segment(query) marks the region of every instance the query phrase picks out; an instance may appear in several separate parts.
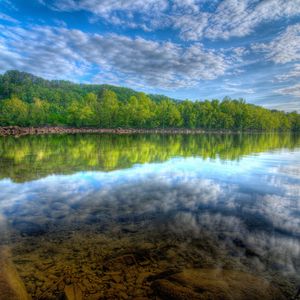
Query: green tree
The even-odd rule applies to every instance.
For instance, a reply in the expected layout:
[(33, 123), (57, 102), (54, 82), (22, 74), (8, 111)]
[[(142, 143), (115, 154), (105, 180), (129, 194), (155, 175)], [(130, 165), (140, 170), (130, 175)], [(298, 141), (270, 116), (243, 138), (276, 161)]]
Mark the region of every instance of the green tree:
[(4, 125), (22, 125), (20, 126), (28, 125), (29, 121), (28, 114), (29, 111), (28, 104), (16, 97), (12, 97), (11, 99), (4, 100), (1, 106), (1, 123)]
[(172, 127), (180, 127), (183, 123), (180, 112), (176, 104), (173, 102), (169, 100), (162, 100), (158, 105), (156, 114), (159, 121), (160, 127), (167, 127), (165, 128)]
[(32, 103), (29, 106), (29, 120), (28, 120), (30, 124), (31, 125), (35, 126), (44, 125), (48, 123), (49, 110), (50, 104), (46, 101), (44, 101), (38, 98), (34, 98)]
[(117, 126), (118, 126), (118, 113), (119, 103), (117, 99), (117, 97), (115, 93), (109, 90), (103, 90), (100, 96), (99, 115), (100, 122), (100, 126), (104, 127), (105, 128), (113, 128)]
[(179, 109), (182, 119), (182, 126), (186, 128), (196, 128), (197, 114), (195, 107), (194, 108), (194, 103), (188, 100), (186, 100), (179, 104)]

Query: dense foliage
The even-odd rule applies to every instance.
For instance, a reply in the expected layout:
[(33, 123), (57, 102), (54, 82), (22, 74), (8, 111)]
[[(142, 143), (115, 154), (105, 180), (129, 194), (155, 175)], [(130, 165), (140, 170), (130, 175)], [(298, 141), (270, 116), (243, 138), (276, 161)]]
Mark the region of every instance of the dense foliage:
[(9, 71), (0, 77), (0, 125), (41, 126), (47, 125), (52, 126), (60, 125), (67, 126), (113, 128), (119, 127), (128, 128), (192, 128), (215, 129), (248, 130), (300, 130), (300, 116), (297, 112), (289, 113), (269, 110), (261, 107), (245, 103), (243, 99), (235, 100), (225, 98), (221, 101), (217, 100), (207, 101), (177, 101), (161, 95), (149, 95), (126, 88), (107, 85), (76, 84), (66, 81), (51, 81), (40, 78), (27, 73), (15, 71)]

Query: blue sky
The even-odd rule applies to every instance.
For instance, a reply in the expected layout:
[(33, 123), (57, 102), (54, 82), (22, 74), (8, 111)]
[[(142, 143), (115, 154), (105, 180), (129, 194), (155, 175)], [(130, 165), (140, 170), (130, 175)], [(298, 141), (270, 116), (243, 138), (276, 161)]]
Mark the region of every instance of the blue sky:
[(0, 0), (0, 73), (10, 69), (16, 69), (29, 72), (50, 79), (64, 79), (86, 83), (107, 83), (125, 86), (150, 93), (159, 93), (181, 99), (203, 99), (222, 98), (226, 96), (245, 99), (249, 102), (271, 108), (289, 111), (294, 110), (300, 111), (300, 0), (107, 0)]

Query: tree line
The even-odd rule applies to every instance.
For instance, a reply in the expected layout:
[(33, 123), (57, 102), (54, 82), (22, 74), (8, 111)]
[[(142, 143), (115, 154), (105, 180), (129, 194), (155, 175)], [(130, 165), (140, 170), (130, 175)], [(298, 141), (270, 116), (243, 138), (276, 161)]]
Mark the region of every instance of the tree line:
[(273, 130), (286, 131), (291, 130), (300, 131), (300, 115), (296, 112), (286, 113), (281, 111), (271, 110), (262, 107), (247, 103), (242, 99), (235, 99), (225, 98), (221, 101), (216, 99), (209, 101), (180, 101), (159, 95), (150, 95), (125, 88), (106, 85), (98, 85), (76, 84), (66, 81), (49, 81), (24, 72), (10, 71), (0, 76), (0, 126), (16, 125), (23, 126), (65, 126), (111, 128), (199, 128), (215, 130), (221, 129), (234, 130)]

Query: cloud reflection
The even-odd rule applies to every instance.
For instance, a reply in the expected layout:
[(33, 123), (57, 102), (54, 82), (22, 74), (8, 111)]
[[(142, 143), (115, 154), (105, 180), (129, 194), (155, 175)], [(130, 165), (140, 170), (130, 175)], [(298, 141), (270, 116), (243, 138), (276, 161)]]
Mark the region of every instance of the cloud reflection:
[[(68, 228), (81, 224), (86, 226), (90, 224), (100, 228), (103, 224), (122, 223), (133, 223), (142, 218), (156, 232), (164, 231), (185, 238), (197, 238), (206, 234), (228, 247), (237, 247), (251, 258), (261, 264), (261, 260), (269, 261), (288, 272), (298, 273), (299, 269), (300, 245), (300, 201), (299, 194), (300, 178), (296, 168), (299, 152), (285, 160), (283, 154), (272, 154), (273, 162), (268, 154), (257, 157), (246, 158), (238, 165), (204, 161), (199, 158), (187, 159), (176, 158), (161, 164), (150, 164), (138, 165), (130, 169), (111, 172), (83, 172), (68, 176), (51, 176), (35, 181), (19, 184), (6, 180), (0, 181), (0, 211), (7, 219), (9, 224), (16, 229), (27, 234), (33, 233), (45, 233), (49, 230)], [(278, 165), (278, 159), (283, 155), (284, 167)]]

